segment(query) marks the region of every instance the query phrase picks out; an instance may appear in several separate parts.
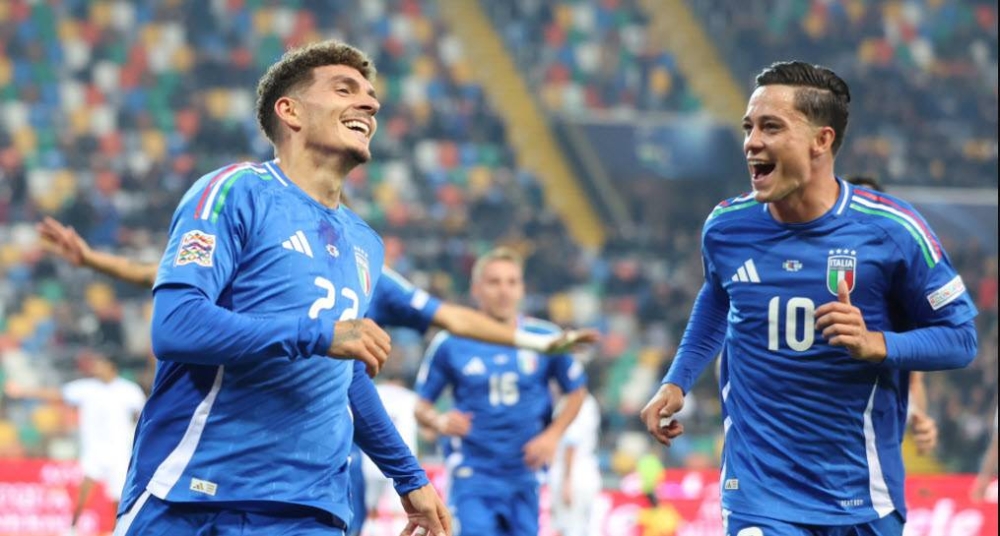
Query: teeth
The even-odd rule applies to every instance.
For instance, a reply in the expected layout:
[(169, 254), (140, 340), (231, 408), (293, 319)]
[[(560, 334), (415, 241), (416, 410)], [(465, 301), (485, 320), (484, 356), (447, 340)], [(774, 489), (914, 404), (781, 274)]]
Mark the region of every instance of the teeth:
[(367, 136), (369, 132), (369, 126), (365, 123), (361, 121), (354, 120), (344, 121), (344, 125), (351, 129), (358, 129)]

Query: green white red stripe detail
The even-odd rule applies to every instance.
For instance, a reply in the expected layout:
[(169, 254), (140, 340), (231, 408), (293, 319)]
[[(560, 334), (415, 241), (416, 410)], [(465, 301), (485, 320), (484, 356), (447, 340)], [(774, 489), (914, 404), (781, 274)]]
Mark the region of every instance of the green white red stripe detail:
[(758, 202), (753, 200), (755, 194), (751, 192), (749, 193), (731, 200), (724, 201), (717, 205), (710, 214), (708, 218), (709, 220), (724, 213), (751, 207), (759, 204)]
[(929, 231), (919, 217), (900, 207), (894, 207), (887, 204), (874, 201), (856, 192), (851, 204), (851, 209), (868, 214), (887, 218), (899, 223), (911, 234), (921, 250), (923, 258), (929, 267), (934, 267), (941, 259), (941, 246)]

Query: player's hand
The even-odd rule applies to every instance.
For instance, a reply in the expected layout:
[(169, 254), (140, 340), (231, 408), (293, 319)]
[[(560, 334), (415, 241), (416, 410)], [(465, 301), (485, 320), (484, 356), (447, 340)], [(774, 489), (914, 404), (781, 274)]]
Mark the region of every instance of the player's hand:
[(921, 412), (914, 412), (911, 416), (909, 424), (912, 438), (915, 446), (919, 455), (929, 455), (936, 447), (938, 439), (938, 430), (935, 419)]
[(84, 265), (91, 250), (86, 241), (72, 228), (64, 225), (50, 217), (46, 217), (36, 225), (36, 230), (40, 235), (46, 248), (51, 252), (76, 266)]
[(554, 340), (549, 345), (544, 352), (548, 354), (561, 354), (576, 350), (586, 345), (594, 344), (600, 340), (600, 334), (597, 330), (591, 329), (572, 329), (570, 330), (565, 330)]
[(327, 352), (328, 356), (338, 359), (354, 359), (365, 363), (368, 375), (372, 378), (376, 376), (389, 356), (391, 348), (391, 340), (389, 335), (370, 319), (365, 318), (335, 322), (334, 327), (334, 334), (333, 341)]
[(556, 433), (546, 430), (532, 438), (523, 448), (524, 457), (523, 458), (526, 464), (532, 469), (539, 470), (545, 465), (551, 462), (558, 447), (560, 437)]
[(451, 517), (449, 511), (434, 488), (429, 484), (400, 497), (404, 510), (407, 515), (407, 524), (399, 536), (452, 536)]
[(672, 417), (684, 407), (684, 394), (678, 385), (670, 383), (664, 383), (641, 411), (640, 417), (646, 426), (648, 432), (658, 441), (668, 447), (672, 445), (672, 440), (684, 433), (684, 426)]
[(473, 414), (459, 411), (453, 409), (438, 416), (435, 426), (437, 432), (441, 435), (463, 437), (467, 435), (471, 430)]
[(885, 358), (887, 352), (883, 333), (868, 331), (860, 309), (851, 305), (849, 292), (846, 281), (841, 281), (838, 285), (838, 297), (837, 301), (825, 303), (815, 310), (816, 329), (820, 330), (830, 345), (845, 347), (853, 358), (864, 361), (875, 363), (881, 363)]

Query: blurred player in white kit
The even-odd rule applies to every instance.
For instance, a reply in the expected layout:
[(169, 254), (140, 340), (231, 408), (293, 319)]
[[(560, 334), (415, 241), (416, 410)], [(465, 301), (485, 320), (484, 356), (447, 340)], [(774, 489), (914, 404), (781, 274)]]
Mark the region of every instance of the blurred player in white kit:
[(13, 383), (6, 384), (6, 394), (12, 398), (33, 399), (64, 403), (79, 409), (79, 460), (84, 476), (73, 512), (70, 534), (74, 532), (88, 497), (95, 483), (102, 483), (106, 497), (116, 505), (120, 499), (129, 462), (135, 425), (146, 399), (145, 394), (138, 384), (121, 377), (114, 362), (103, 352), (88, 349), (81, 352), (77, 359), (90, 376), (68, 382), (60, 388), (26, 388)]
[(598, 461), (596, 455), (600, 425), (600, 408), (595, 397), (588, 393), (578, 414), (567, 429), (561, 440), (549, 473), (551, 509), (554, 526), (561, 536), (597, 536), (601, 532), (591, 524), (591, 518), (602, 484)]

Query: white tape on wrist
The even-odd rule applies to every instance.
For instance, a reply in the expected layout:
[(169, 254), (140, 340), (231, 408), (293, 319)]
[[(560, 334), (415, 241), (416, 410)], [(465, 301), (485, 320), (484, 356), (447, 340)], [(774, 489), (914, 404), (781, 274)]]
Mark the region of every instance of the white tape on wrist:
[(520, 348), (532, 350), (540, 352), (545, 352), (552, 343), (559, 338), (559, 334), (543, 334), (533, 333), (519, 329), (514, 333), (514, 345)]

